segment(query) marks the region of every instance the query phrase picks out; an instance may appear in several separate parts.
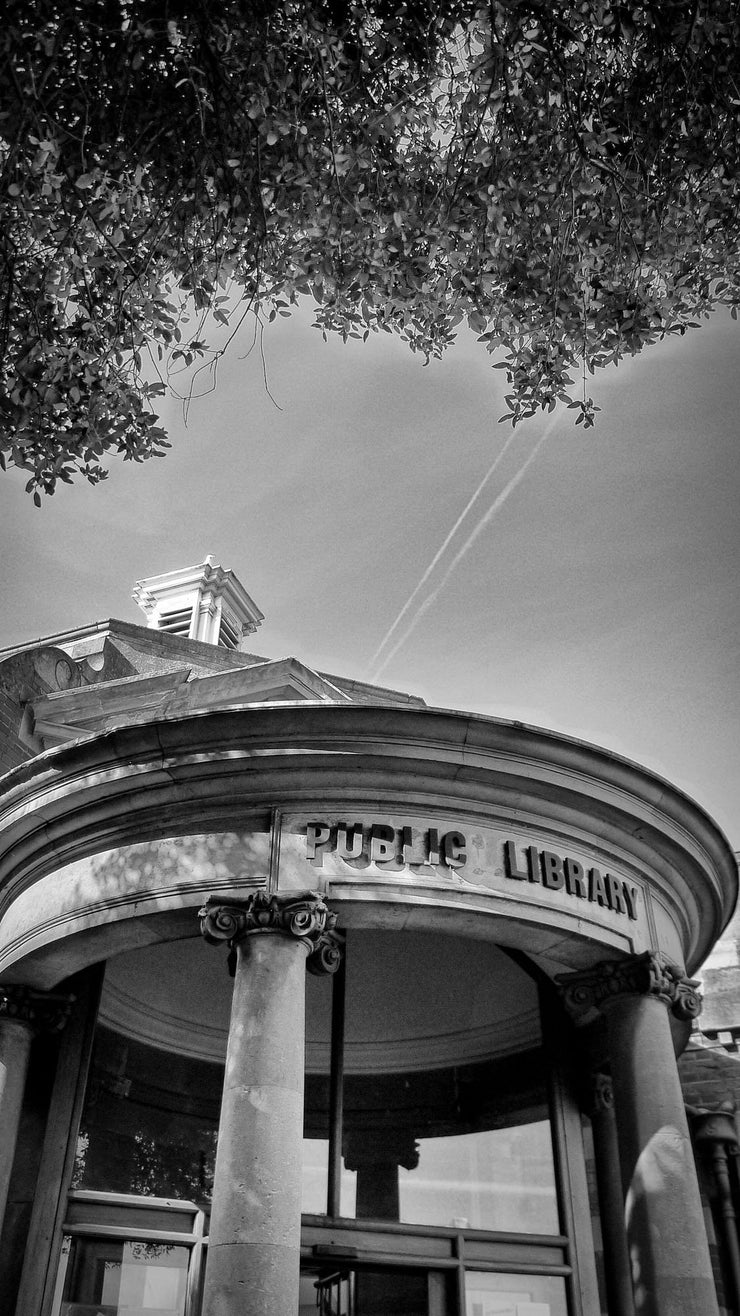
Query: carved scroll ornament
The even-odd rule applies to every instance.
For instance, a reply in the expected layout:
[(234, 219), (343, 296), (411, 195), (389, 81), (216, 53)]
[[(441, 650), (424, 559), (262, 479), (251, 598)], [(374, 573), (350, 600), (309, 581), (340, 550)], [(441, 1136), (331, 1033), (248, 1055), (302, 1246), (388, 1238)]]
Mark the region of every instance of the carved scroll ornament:
[(341, 961), (341, 937), (336, 931), (337, 915), (329, 910), (320, 896), (314, 892), (296, 896), (276, 896), (259, 890), (242, 902), (222, 902), (217, 899), (209, 900), (199, 912), (201, 931), (206, 941), (212, 944), (227, 943), (233, 955), (237, 944), (251, 936), (262, 933), (272, 933), (295, 939), (306, 946), (308, 952), (307, 969), (317, 975), (335, 973)]
[(601, 1011), (614, 998), (627, 994), (650, 995), (663, 1001), (678, 1019), (693, 1020), (700, 1014), (702, 1006), (697, 980), (689, 979), (681, 968), (656, 952), (649, 951), (642, 954), (619, 960), (601, 962), (589, 970), (559, 975), (557, 979), (565, 1005), (572, 1017), (577, 1021), (587, 1018), (595, 1011)]

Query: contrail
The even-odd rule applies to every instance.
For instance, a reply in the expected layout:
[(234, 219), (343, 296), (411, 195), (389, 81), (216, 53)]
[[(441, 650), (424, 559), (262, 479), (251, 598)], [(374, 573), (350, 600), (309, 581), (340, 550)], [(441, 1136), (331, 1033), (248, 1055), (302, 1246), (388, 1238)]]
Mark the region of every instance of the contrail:
[(395, 644), (369, 678), (372, 683), (376, 681), (412, 633), (423, 616), (433, 604), (453, 573), (464, 558), (478, 537), (503, 505), (513, 490), (519, 483), (560, 417), (556, 414), (550, 420), (539, 440), (518, 471), (499, 494), (477, 523), (468, 538), (449, 564), (440, 582), (414, 613), (409, 624)]
[(492, 464), (481, 480), (415, 587), (372, 655), (368, 662), (368, 670), (372, 667), (431, 574), (464, 520), (503, 458), (516, 435), (513, 429), (501, 450)]

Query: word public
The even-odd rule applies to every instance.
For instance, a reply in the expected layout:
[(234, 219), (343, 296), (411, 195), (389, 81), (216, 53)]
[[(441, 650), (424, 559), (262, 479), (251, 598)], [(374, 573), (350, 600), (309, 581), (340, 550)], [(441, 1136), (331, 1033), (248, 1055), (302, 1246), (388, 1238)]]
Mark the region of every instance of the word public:
[(397, 829), (388, 824), (376, 822), (368, 826), (360, 824), (331, 826), (319, 823), (310, 823), (307, 828), (307, 857), (316, 867), (321, 867), (324, 855), (330, 853), (347, 862), (379, 864), (393, 871), (399, 871), (408, 866), (425, 865), (437, 866), (442, 865), (450, 869), (461, 868), (466, 862), (466, 837), (457, 830), (440, 833), (438, 829), (430, 828), (424, 833), (414, 832), (411, 827), (405, 826)]
[(514, 840), (504, 842), (504, 864), (506, 876), (513, 880), (537, 883), (550, 890), (564, 890), (567, 894), (596, 904), (619, 914), (626, 914), (632, 921), (637, 919), (638, 888), (607, 873), (602, 874), (596, 866), (585, 869), (580, 862), (569, 857), (563, 858), (550, 850), (539, 850), (533, 845), (526, 846), (523, 856), (519, 854)]

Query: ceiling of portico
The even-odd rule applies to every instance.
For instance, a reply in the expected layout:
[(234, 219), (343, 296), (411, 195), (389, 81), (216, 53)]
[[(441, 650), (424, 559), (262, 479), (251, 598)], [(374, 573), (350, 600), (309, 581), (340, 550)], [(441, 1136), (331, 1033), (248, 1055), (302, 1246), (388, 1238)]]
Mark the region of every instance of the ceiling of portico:
[[(439, 934), (368, 931), (349, 933), (347, 955), (346, 1073), (412, 1072), (493, 1058), (529, 1049), (539, 1042), (537, 992), (533, 980), (496, 946)], [(197, 938), (145, 947), (116, 957), (108, 963), (99, 1021), (130, 1038), (170, 1051), (219, 1062), (225, 1059), (232, 989), (224, 955)], [(328, 1072), (332, 980), (306, 976), (306, 1065), (309, 1073)]]

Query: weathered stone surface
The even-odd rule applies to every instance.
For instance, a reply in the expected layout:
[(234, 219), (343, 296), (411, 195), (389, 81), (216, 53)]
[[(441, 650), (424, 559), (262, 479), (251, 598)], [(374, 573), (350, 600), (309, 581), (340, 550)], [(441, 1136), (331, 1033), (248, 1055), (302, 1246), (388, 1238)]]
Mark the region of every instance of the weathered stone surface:
[[(591, 746), (515, 724), (432, 710), (339, 704), (308, 704), (211, 710), (117, 729), (49, 752), (9, 773), (0, 801), (0, 973), (21, 973), (26, 981), (44, 981), (43, 954), (62, 938), (66, 941), (65, 974), (132, 944), (114, 926), (183, 905), (180, 890), (152, 901), (147, 880), (138, 884), (135, 898), (111, 902), (103, 879), (98, 900), (84, 895), (74, 927), (58, 922), (57, 874), (96, 855), (185, 832), (213, 834), (268, 823), (272, 810), (315, 822), (316, 800), (330, 800), (337, 819), (397, 817), (412, 824), (424, 800), (423, 825), (454, 834), (464, 818), (497, 819), (497, 826), (541, 848), (553, 828), (565, 836), (576, 821), (583, 860), (596, 851), (604, 871), (640, 874), (642, 917), (637, 921), (564, 891), (551, 890), (506, 880), (482, 890), (472, 860), (464, 877), (437, 883), (422, 905), (407, 874), (350, 873), (342, 883), (332, 878), (332, 902), (342, 906), (343, 927), (383, 918), (439, 920), (459, 935), (486, 935), (532, 953), (547, 973), (587, 965), (600, 956), (645, 950), (645, 928), (654, 928), (654, 948), (693, 970), (725, 922), (737, 890), (737, 866), (724, 838), (696, 805), (651, 774)], [(305, 874), (305, 838), (295, 887), (309, 888), (322, 873)], [(470, 826), (470, 855), (475, 853), (476, 828)], [(196, 909), (205, 894), (192, 892)]]
[(204, 1303), (206, 1316), (285, 1316), (298, 1308), (301, 1190), (305, 982), (307, 947), (303, 941), (274, 931), (254, 934), (237, 945), (235, 979), (216, 1165)]
[(0, 1016), (0, 1230), (3, 1222), (15, 1150), (32, 1034), (32, 1026), (28, 1020)]
[(629, 1254), (636, 1316), (716, 1316), (718, 1309), (695, 1166), (665, 1002), (656, 996), (633, 994), (614, 996), (605, 1007), (618, 1128)]

